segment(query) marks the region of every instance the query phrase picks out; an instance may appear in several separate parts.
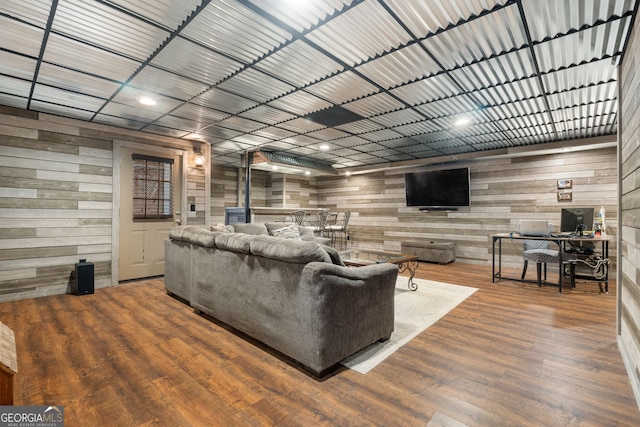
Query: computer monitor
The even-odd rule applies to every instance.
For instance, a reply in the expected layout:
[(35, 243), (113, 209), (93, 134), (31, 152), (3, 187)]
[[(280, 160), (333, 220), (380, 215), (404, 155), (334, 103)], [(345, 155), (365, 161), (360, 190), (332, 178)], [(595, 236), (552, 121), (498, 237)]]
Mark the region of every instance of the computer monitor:
[(594, 208), (563, 208), (561, 211), (561, 218), (560, 231), (563, 233), (576, 233), (587, 230), (591, 230), (593, 226), (594, 214)]

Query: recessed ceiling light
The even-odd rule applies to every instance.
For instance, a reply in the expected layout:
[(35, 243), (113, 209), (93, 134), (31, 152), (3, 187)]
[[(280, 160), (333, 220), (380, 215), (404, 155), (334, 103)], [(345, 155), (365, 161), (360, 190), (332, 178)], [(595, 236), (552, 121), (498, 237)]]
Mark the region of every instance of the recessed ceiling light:
[(147, 97), (141, 97), (139, 100), (140, 103), (144, 105), (150, 105), (148, 106), (156, 105), (157, 103), (154, 99)]
[(351, 172), (350, 171), (346, 171), (345, 174), (346, 176), (350, 176), (351, 174)]
[(330, 149), (330, 146), (327, 144), (321, 144), (319, 147), (319, 149), (325, 151)]
[(468, 118), (461, 118), (455, 122), (455, 125), (458, 126), (463, 126), (471, 122), (472, 121)]
[(305, 175), (309, 175), (312, 173), (309, 171), (305, 171)]
[(272, 170), (277, 170), (280, 168), (276, 165), (272, 165)]

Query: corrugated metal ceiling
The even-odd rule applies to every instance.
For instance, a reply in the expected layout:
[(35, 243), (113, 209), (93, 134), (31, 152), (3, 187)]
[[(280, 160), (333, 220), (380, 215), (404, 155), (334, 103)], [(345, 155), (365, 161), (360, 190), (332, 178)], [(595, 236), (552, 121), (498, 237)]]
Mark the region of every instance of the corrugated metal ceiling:
[[(404, 1), (400, 0), (241, 0), (237, 1), (105, 0), (3, 0), (0, 4), (0, 104), (24, 108), (180, 138), (193, 138), (196, 133), (212, 145), (213, 162), (239, 165), (244, 150), (257, 149), (326, 162), (338, 169), (615, 134), (617, 125), (617, 71), (638, 6), (638, 0), (523, 0), (519, 1), (459, 0)], [(363, 117), (359, 121), (328, 127), (312, 120), (314, 114), (338, 106)], [(155, 98), (156, 106), (145, 106), (138, 102), (141, 97)], [(466, 117), (471, 123), (461, 128), (454, 123)], [(320, 143), (329, 143), (329, 151), (319, 150)]]

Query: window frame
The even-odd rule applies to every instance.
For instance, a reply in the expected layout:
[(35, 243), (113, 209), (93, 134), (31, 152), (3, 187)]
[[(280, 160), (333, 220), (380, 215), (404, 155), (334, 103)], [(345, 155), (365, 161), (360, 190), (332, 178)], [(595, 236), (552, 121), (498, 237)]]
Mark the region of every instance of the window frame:
[[(133, 165), (132, 176), (132, 216), (134, 221), (168, 220), (173, 218), (174, 205), (173, 201), (174, 197), (174, 169), (173, 171), (174, 160), (170, 158), (152, 156), (135, 153), (131, 155)], [(143, 162), (144, 171), (142, 174), (136, 173), (136, 169), (141, 163), (139, 162)], [(155, 171), (151, 170), (155, 167)]]

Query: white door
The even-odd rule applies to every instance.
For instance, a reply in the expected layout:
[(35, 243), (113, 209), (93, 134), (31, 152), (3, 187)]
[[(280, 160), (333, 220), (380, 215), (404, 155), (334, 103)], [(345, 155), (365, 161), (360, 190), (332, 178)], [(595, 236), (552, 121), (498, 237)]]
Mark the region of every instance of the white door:
[(120, 191), (118, 281), (164, 275), (164, 241), (173, 227), (180, 222), (180, 210), (182, 183), (181, 156), (171, 153), (155, 152), (126, 147), (121, 150), (120, 177)]

